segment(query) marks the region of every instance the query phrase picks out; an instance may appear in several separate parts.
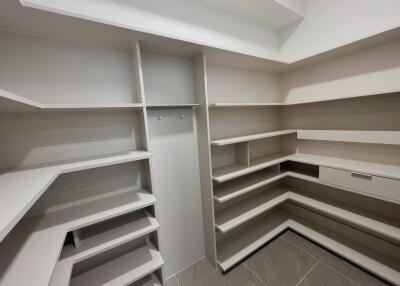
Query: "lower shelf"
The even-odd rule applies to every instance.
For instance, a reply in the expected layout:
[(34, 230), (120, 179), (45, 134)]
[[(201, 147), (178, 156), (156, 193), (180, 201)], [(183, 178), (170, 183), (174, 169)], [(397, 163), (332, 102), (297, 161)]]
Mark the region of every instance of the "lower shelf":
[(151, 274), (129, 285), (130, 286), (162, 286), (162, 285), (157, 277), (153, 274)]
[[(257, 250), (272, 239), (287, 229), (291, 229), (350, 261), (382, 278), (390, 283), (399, 284), (400, 278), (399, 247), (386, 242), (381, 242), (376, 238), (348, 227), (317, 214), (305, 210), (307, 219), (298, 216), (298, 213), (281, 209), (279, 209), (271, 213), (260, 218), (239, 231), (237, 231), (219, 241), (217, 246), (218, 252), (218, 263), (223, 271), (227, 271)], [(386, 253), (378, 253), (370, 246), (379, 243), (386, 251)], [(389, 251), (397, 258), (390, 257)], [(347, 233), (352, 235), (341, 235)], [(336, 234), (333, 229), (337, 230)]]
[(149, 244), (117, 258), (111, 260), (99, 266), (72, 278), (70, 285), (74, 286), (83, 285), (81, 286), (94, 285), (114, 286), (128, 285), (150, 274), (160, 268), (164, 263), (160, 253), (153, 245)]

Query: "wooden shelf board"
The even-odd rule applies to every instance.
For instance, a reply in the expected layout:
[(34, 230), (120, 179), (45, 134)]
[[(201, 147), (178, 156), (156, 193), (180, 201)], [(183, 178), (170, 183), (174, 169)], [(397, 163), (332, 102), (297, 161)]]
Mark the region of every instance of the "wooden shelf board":
[(110, 249), (155, 231), (160, 227), (156, 219), (145, 213), (143, 213), (135, 220), (111, 229), (81, 241), (81, 245), (77, 248), (73, 246), (64, 247), (60, 257), (60, 262), (68, 260), (73, 264), (89, 258), (102, 252), (104, 252)]
[(268, 167), (274, 165), (281, 163), (289, 159), (291, 155), (286, 153), (279, 153), (257, 158), (250, 161), (250, 166), (240, 165), (232, 165), (220, 168), (213, 170), (213, 180), (219, 183), (245, 175)]
[(261, 190), (261, 193), (246, 199), (227, 208), (223, 209), (219, 211), (215, 214), (215, 225), (218, 230), (222, 233), (226, 233), (250, 221), (263, 213), (268, 211), (278, 206), (282, 203), (287, 200), (287, 190), (284, 188), (279, 188)]
[(2, 191), (0, 195), (0, 208), (2, 211), (2, 215), (0, 218), (0, 241), (4, 240), (3, 239), (34, 203), (46, 190), (49, 186), (60, 174), (83, 170), (134, 161), (146, 159), (150, 157), (150, 153), (143, 151), (132, 151), (132, 152), (113, 154), (108, 156), (98, 157), (93, 157), (79, 161), (74, 161), (54, 163), (52, 165), (31, 169), (10, 171), (10, 172), (0, 174), (0, 184)]
[(400, 145), (400, 131), (367, 131), (345, 130), (298, 130), (297, 137), (298, 139), (305, 140), (333, 141), (344, 142), (362, 143), (379, 144), (383, 144)]
[(112, 286), (127, 285), (136, 281), (150, 274), (161, 267), (164, 263), (160, 253), (153, 245), (149, 244), (110, 261), (72, 278), (70, 285), (72, 286), (85, 285), (103, 285)]
[(216, 213), (215, 218), (215, 222), (217, 229), (224, 233), (231, 231), (235, 228), (278, 206), (284, 202), (289, 201), (307, 208), (317, 211), (363, 230), (371, 234), (400, 245), (400, 226), (396, 226), (381, 222), (375, 219), (369, 218), (352, 211), (335, 206), (331, 204), (296, 193), (296, 190), (288, 187), (275, 187), (271, 189), (267, 189), (256, 195), (240, 203), (231, 206)]
[(381, 263), (363, 253), (371, 253), (367, 250), (363, 251), (358, 251), (349, 246), (335, 234), (331, 233), (327, 236), (320, 226), (316, 226), (309, 222), (295, 215), (284, 210), (279, 210), (269, 214), (254, 222), (247, 227), (245, 232), (237, 232), (221, 241), (221, 245), (218, 248), (218, 263), (223, 271), (227, 271), (248, 256), (287, 229), (291, 229), (301, 234), (337, 254), (374, 273), (384, 279), (392, 283), (400, 281), (400, 272)]
[(0, 111), (4, 112), (21, 111), (29, 111), (36, 110), (42, 108), (41, 104), (37, 102), (28, 99), (14, 94), (10, 92), (0, 89)]
[(285, 106), (288, 104), (284, 103), (213, 103), (208, 106), (217, 108), (220, 107), (268, 107)]
[(211, 141), (210, 144), (216, 146), (221, 146), (238, 143), (261, 139), (266, 138), (291, 134), (293, 134), (297, 132), (298, 131), (293, 129), (291, 130), (284, 130), (274, 131), (262, 133), (254, 134), (243, 136), (233, 137), (224, 139), (214, 140)]
[(230, 181), (214, 187), (214, 198), (217, 202), (222, 203), (226, 202), (230, 200), (241, 196), (278, 180), (285, 177), (287, 175), (278, 172), (277, 170), (269, 170), (265, 171), (260, 171), (260, 173), (251, 174), (245, 177)]
[(289, 215), (281, 210), (277, 210), (248, 225), (245, 232), (238, 232), (231, 235), (226, 238), (217, 245), (218, 259), (218, 263), (223, 271), (227, 271), (242, 260), (282, 232), (288, 227), (287, 222)]
[(46, 110), (55, 110), (60, 109), (64, 110), (85, 109), (105, 109), (110, 108), (114, 109), (119, 108), (142, 108), (146, 106), (141, 103), (88, 103), (66, 104), (43, 104), (12, 93), (4, 90), (0, 89), (0, 111), (5, 112), (18, 112), (23, 111)]
[(152, 109), (161, 108), (194, 108), (199, 106), (199, 104), (148, 104), (147, 107), (148, 108)]
[(284, 102), (268, 103), (242, 102), (244, 103), (236, 102), (218, 102), (208, 105), (212, 108), (225, 107), (223, 108), (234, 107), (273, 107), (290, 106), (303, 104), (320, 103), (334, 101), (339, 100), (343, 100), (356, 98), (374, 96), (380, 94), (387, 94), (398, 93), (398, 90), (391, 90), (389, 91), (383, 91), (379, 93), (369, 94), (357, 94), (351, 95), (344, 97), (339, 96), (330, 98), (322, 99), (297, 100), (288, 100)]
[(138, 103), (86, 103), (84, 104), (44, 104), (42, 105), (42, 109), (47, 109), (51, 110), (52, 109), (56, 110), (61, 109), (59, 110), (68, 109), (121, 109), (127, 109), (144, 108), (145, 106), (144, 104)]
[(353, 160), (344, 159), (325, 156), (317, 155), (302, 153), (298, 153), (291, 156), (290, 159), (292, 161), (311, 164), (328, 167), (341, 169), (353, 172), (357, 172), (384, 177), (400, 180), (400, 166), (379, 164)]
[(0, 245), (0, 251), (2, 254), (2, 259), (0, 262), (0, 271), (2, 274), (1, 286), (12, 285), (47, 285), (50, 281), (53, 270), (56, 264), (62, 248), (66, 233), (69, 231), (102, 221), (140, 209), (155, 203), (155, 199), (153, 195), (143, 190), (137, 190), (135, 191), (127, 192), (103, 199), (94, 201), (60, 211), (34, 217), (21, 221), (9, 235), (4, 240)]

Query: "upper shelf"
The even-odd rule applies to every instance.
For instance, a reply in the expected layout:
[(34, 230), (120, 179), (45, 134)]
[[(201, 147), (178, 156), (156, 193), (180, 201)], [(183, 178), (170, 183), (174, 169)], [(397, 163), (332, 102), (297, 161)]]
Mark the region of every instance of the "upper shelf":
[(1, 191), (0, 208), (2, 211), (0, 218), (0, 242), (9, 232), (50, 185), (60, 174), (83, 170), (100, 167), (128, 162), (150, 158), (150, 153), (145, 151), (134, 151), (121, 154), (113, 154), (105, 157), (89, 158), (85, 160), (56, 164), (49, 166), (31, 169), (19, 170), (0, 174), (0, 183)]
[(220, 146), (232, 144), (249, 141), (260, 139), (267, 138), (284, 135), (295, 133), (298, 131), (294, 129), (290, 129), (292, 130), (284, 130), (261, 133), (243, 136), (227, 138), (225, 139), (216, 140), (210, 141), (211, 145)]
[(0, 89), (0, 111), (5, 112), (33, 111), (36, 110), (52, 110), (75, 109), (88, 109), (123, 108), (143, 108), (145, 105), (141, 103), (105, 103), (65, 104), (42, 104), (24, 97), (16, 95), (7, 91)]
[(335, 141), (344, 142), (366, 143), (377, 144), (385, 144), (400, 145), (400, 131), (365, 131), (343, 130), (297, 130), (297, 139), (308, 140)]
[(288, 100), (284, 102), (266, 102), (262, 103), (248, 102), (217, 102), (209, 104), (209, 108), (230, 108), (247, 107), (251, 108), (264, 107), (281, 107), (298, 105), (302, 104), (319, 103), (339, 100), (343, 100), (355, 98), (375, 96), (379, 94), (387, 94), (398, 93), (398, 91), (395, 90), (391, 91), (385, 91), (380, 93), (366, 94), (358, 94), (350, 95), (345, 97), (341, 96), (326, 98), (299, 100)]
[(209, 105), (211, 107), (216, 107), (214, 108), (223, 107), (264, 107), (285, 106), (288, 104), (284, 103), (214, 103)]

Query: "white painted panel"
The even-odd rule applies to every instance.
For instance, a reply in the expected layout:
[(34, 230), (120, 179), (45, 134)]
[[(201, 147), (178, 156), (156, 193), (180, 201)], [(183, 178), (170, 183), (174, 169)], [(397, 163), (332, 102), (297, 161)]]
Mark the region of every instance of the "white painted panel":
[(200, 181), (199, 172), (196, 123), (191, 109), (160, 109), (156, 110), (150, 110), (148, 114), (150, 135), (150, 149), (152, 153), (154, 192), (157, 198), (158, 216), (160, 227), (160, 242), (163, 256), (166, 262), (165, 269), (165, 276), (168, 277), (205, 256), (204, 244)]
[(146, 53), (142, 53), (142, 66), (143, 70), (144, 86), (147, 104), (151, 105), (160, 104), (186, 104), (195, 103), (194, 90), (194, 77), (193, 64), (191, 59), (187, 58), (170, 57)]
[(279, 85), (278, 76), (270, 73), (247, 69), (211, 64), (207, 64), (207, 78), (209, 99), (210, 103), (221, 102), (271, 102), (279, 102), (280, 100)]
[(44, 104), (49, 103), (67, 103), (71, 104), (86, 103), (123, 103), (136, 102), (132, 80), (130, 56), (130, 51), (117, 49), (105, 48), (80, 44), (59, 40), (29, 36), (25, 35), (0, 31), (0, 88), (27, 98)]

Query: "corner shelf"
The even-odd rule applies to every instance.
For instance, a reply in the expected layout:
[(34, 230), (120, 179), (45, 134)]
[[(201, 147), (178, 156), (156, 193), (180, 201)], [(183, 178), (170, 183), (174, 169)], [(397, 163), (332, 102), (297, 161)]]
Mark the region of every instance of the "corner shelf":
[[(3, 275), (0, 285), (46, 285), (48, 284), (62, 248), (66, 233), (75, 229), (99, 222), (137, 210), (154, 204), (156, 200), (153, 195), (146, 191), (140, 189), (138, 190), (132, 190), (103, 199), (96, 200), (69, 208), (26, 219), (19, 223), (0, 245), (0, 251), (4, 258), (0, 264), (0, 269)], [(32, 270), (32, 274), (20, 275)], [(45, 256), (42, 249), (46, 249), (46, 254)], [(39, 265), (37, 261), (41, 262)]]
[(9, 232), (29, 209), (34, 203), (45, 191), (56, 178), (61, 174), (83, 170), (129, 162), (146, 159), (150, 158), (150, 153), (146, 151), (132, 151), (125, 153), (109, 154), (108, 156), (89, 158), (85, 160), (54, 163), (52, 165), (30, 169), (18, 170), (8, 172), (0, 175), (0, 183), (2, 190), (0, 204), (0, 209), (2, 209), (2, 215), (0, 219), (0, 242)]
[(108, 285), (112, 286), (127, 285), (136, 281), (150, 274), (161, 267), (164, 263), (160, 253), (150, 242), (149, 244), (117, 258), (111, 260), (101, 265), (79, 275), (71, 279), (70, 286), (89, 285)]
[(400, 228), (377, 220), (360, 215), (359, 214), (323, 201), (311, 198), (297, 193), (295, 189), (287, 187), (275, 187), (271, 189), (265, 189), (259, 194), (250, 198), (243, 202), (231, 206), (216, 213), (215, 221), (217, 229), (223, 233), (226, 233), (241, 225), (274, 208), (286, 201), (294, 203), (336, 219), (354, 226), (373, 235), (378, 236), (393, 243), (400, 245)]
[(87, 109), (116, 109), (123, 108), (130, 109), (143, 108), (146, 106), (141, 103), (93, 103), (71, 104), (42, 104), (38, 102), (14, 94), (1, 89), (0, 90), (0, 112), (17, 112), (24, 111), (47, 110), (64, 110)]
[(345, 130), (298, 130), (297, 134), (297, 138), (303, 140), (335, 141), (342, 142), (364, 143), (377, 144), (381, 144), (400, 145), (400, 131), (367, 131)]
[(297, 132), (297, 130), (293, 129), (289, 129), (291, 130), (284, 130), (274, 131), (262, 133), (254, 134), (243, 136), (233, 137), (224, 139), (214, 140), (211, 141), (210, 144), (216, 146), (221, 146), (238, 143), (243, 142), (251, 141), (259, 139), (269, 138), (279, 136), (291, 134), (293, 134)]
[[(247, 227), (245, 232), (237, 232), (222, 240), (218, 248), (218, 264), (224, 272), (228, 270), (278, 235), (288, 229), (295, 231), (339, 255), (349, 260), (367, 270), (392, 283), (398, 283), (400, 280), (400, 274), (399, 270), (386, 265), (386, 263), (373, 259), (372, 249), (359, 245), (355, 247), (355, 243), (327, 229), (308, 220), (299, 217), (291, 212), (282, 209), (278, 209), (252, 223)], [(317, 214), (313, 214), (314, 218), (323, 218)]]

